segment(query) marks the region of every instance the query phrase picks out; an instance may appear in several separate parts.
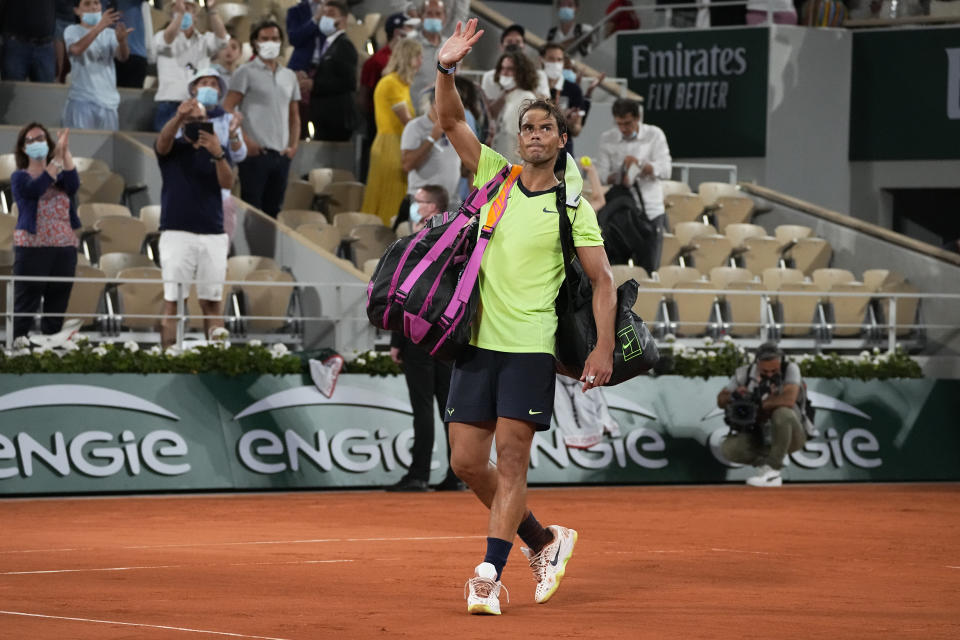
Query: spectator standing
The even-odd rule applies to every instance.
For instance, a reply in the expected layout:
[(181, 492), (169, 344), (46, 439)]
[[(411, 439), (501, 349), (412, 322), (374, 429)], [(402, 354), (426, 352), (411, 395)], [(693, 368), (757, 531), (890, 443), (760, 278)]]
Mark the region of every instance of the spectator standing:
[(573, 138), (579, 135), (582, 128), (582, 119), (586, 114), (585, 96), (576, 81), (576, 74), (570, 69), (565, 68), (566, 59), (562, 45), (554, 43), (549, 43), (542, 49), (541, 58), (544, 69), (550, 83), (550, 98), (559, 108), (566, 118), (568, 137), (565, 149), (567, 153), (573, 155), (574, 151)]
[(115, 60), (123, 63), (129, 56), (128, 36), (132, 30), (119, 21), (120, 15), (114, 8), (102, 12), (100, 0), (78, 0), (75, 12), (80, 19), (80, 23), (68, 27), (64, 32), (64, 40), (71, 63), (71, 82), (62, 116), (63, 126), (84, 129), (119, 130), (118, 109), (120, 100), (117, 88)]
[(143, 16), (143, 6), (146, 0), (113, 0), (116, 9), (121, 12), (121, 22), (131, 30), (127, 39), (130, 52), (128, 58), (124, 61), (117, 61), (116, 68), (117, 87), (142, 89), (147, 72), (147, 56), (145, 27)]
[[(395, 484), (387, 487), (387, 491), (398, 492), (420, 492), (428, 489), (431, 462), (435, 438), (435, 410), (442, 416), (446, 405), (452, 371), (451, 364), (434, 359), (428, 352), (399, 333), (392, 333), (390, 356), (402, 368), (406, 381), (413, 414), (414, 439), (409, 470), (402, 479)], [(438, 185), (425, 185), (416, 190), (411, 208), (411, 234), (421, 230), (431, 217), (448, 209), (448, 195), (444, 188)], [(450, 465), (449, 426), (444, 422), (447, 456), (447, 472), (444, 480), (436, 486), (436, 490), (463, 490), (466, 486), (457, 478)]]
[[(615, 16), (607, 22), (606, 35), (608, 36), (618, 31), (635, 30), (641, 28), (641, 22), (635, 11), (626, 9), (632, 9), (633, 5), (632, 0), (613, 0), (605, 10), (605, 16), (617, 12)], [(617, 10), (625, 9), (621, 11)]]
[(302, 0), (286, 10), (286, 26), (290, 44), (293, 48), (287, 67), (294, 71), (310, 72), (319, 60), (325, 37), (321, 32), (319, 27), (323, 14), (324, 0)]
[(56, 30), (56, 16), (54, 0), (8, 0), (3, 7), (3, 80), (12, 81), (54, 82), (56, 69), (54, 38)]
[(239, 40), (235, 36), (230, 36), (228, 43), (217, 55), (215, 61), (211, 66), (219, 71), (220, 76), (228, 85), (228, 87), (233, 74), (239, 65), (242, 52), (242, 46)]
[[(221, 303), (223, 283), (225, 278), (229, 240), (224, 232), (221, 189), (231, 189), (233, 177), (225, 151), (216, 135), (199, 129), (191, 130), (188, 125), (206, 121), (205, 110), (195, 98), (183, 102), (161, 131), (154, 146), (162, 176), (160, 236), (159, 247), (164, 283), (164, 316), (161, 328), (161, 340), (164, 347), (172, 345), (176, 338), (177, 282), (198, 281), (197, 293), (204, 318), (204, 331), (209, 338), (212, 329), (223, 326)], [(185, 285), (181, 291), (183, 298), (187, 297), (190, 287)], [(183, 134), (176, 137), (182, 127)]]
[(451, 34), (458, 21), (465, 22), (469, 6), (469, 0), (448, 0), (450, 7), (448, 12), (447, 3), (442, 0), (425, 0), (421, 6), (420, 17), (422, 19), (420, 33), (416, 36), (423, 50), (423, 58), (427, 63), (422, 65), (411, 84), (411, 94), (414, 100), (418, 101), (422, 92), (426, 89), (433, 86), (435, 71), (434, 66), (438, 49), (446, 36)]
[(157, 58), (158, 88), (155, 99), (156, 103), (154, 125), (158, 132), (175, 112), (182, 101), (188, 98), (186, 88), (196, 71), (210, 66), (210, 61), (228, 42), (228, 36), (220, 15), (212, 10), (217, 0), (207, 0), (206, 9), (212, 31), (202, 34), (196, 28), (194, 19), (199, 7), (195, 0), (175, 0), (170, 4), (171, 20), (166, 27), (154, 35)]
[(519, 118), (518, 116), (522, 102), (538, 99), (534, 91), (536, 87), (536, 72), (532, 62), (522, 52), (511, 50), (502, 54), (497, 62), (495, 80), (503, 90), (502, 103), (496, 122), (496, 130), (491, 147), (512, 163), (522, 162), (518, 150)]
[[(78, 239), (73, 231), (81, 226), (72, 198), (79, 188), (79, 176), (69, 149), (69, 129), (61, 130), (55, 147), (48, 131), (40, 123), (30, 123), (19, 131), (14, 152), (17, 169), (11, 176), (12, 195), (19, 211), (14, 237), (14, 256), (13, 275), (20, 276), (74, 277), (76, 268)], [(72, 286), (70, 282), (34, 282), (16, 282), (14, 294), (14, 313), (27, 315), (14, 318), (14, 337), (26, 336), (33, 322), (33, 316), (40, 308), (42, 298), (44, 314), (62, 314), (66, 311)], [(60, 332), (64, 318), (56, 315), (43, 315), (40, 328), (45, 335)]]
[(397, 13), (388, 17), (384, 26), (388, 42), (364, 62), (361, 71), (358, 101), (363, 122), (363, 138), (361, 179), (365, 181), (369, 164), (370, 145), (376, 134), (376, 126), (374, 114), (373, 95), (375, 89), (391, 56), (392, 50), (400, 40), (406, 37), (407, 31), (404, 25), (408, 19), (403, 13)]
[(407, 178), (402, 166), (401, 135), (405, 126), (414, 116), (415, 112), (410, 94), (410, 85), (423, 61), (423, 52), (419, 39), (407, 38), (398, 43), (384, 72), (384, 76), (374, 89), (374, 106), (377, 134), (371, 147), (371, 160), (367, 183), (370, 187), (365, 190), (362, 210), (379, 216), (388, 225), (392, 217), (397, 214), (407, 191)]
[(240, 164), (241, 199), (275, 218), (283, 203), (291, 161), (297, 151), (300, 128), (299, 106), (300, 92), (298, 80), (293, 71), (279, 64), (283, 38), (281, 27), (273, 20), (264, 20), (252, 27), (250, 40), (256, 56), (253, 60), (239, 67), (233, 76), (224, 106), (227, 111), (233, 112), (242, 107), (246, 123), (243, 132), (247, 149), (247, 159)]
[(445, 210), (450, 194), (456, 192), (461, 175), (461, 163), (458, 155), (450, 143), (438, 121), (435, 103), (435, 92), (429, 89), (421, 101), (421, 110), (424, 114), (409, 121), (404, 128), (401, 139), (402, 161), (403, 170), (407, 173), (407, 192), (411, 197), (422, 187), (429, 185), (439, 185), (444, 191), (441, 211)]
[(76, 16), (74, 13), (74, 0), (55, 0), (55, 32), (54, 36), (55, 58), (55, 77), (57, 82), (65, 83), (65, 77), (68, 71), (69, 67), (65, 45), (63, 39), (63, 34), (66, 28), (76, 22)]
[[(485, 72), (481, 78), (481, 89), (488, 102), (488, 106), (491, 116), (496, 117), (502, 108), (505, 91), (498, 83), (496, 79), (496, 67)], [(500, 50), (501, 54), (511, 51), (524, 52), (525, 46), (525, 30), (520, 24), (514, 24), (509, 26), (502, 32), (500, 42)], [(536, 91), (537, 95), (545, 97), (549, 96), (549, 82), (544, 71), (537, 68), (537, 80)]]
[(315, 130), (314, 139), (329, 141), (345, 141), (350, 140), (357, 125), (358, 118), (356, 96), (358, 53), (344, 31), (349, 14), (346, 5), (337, 0), (328, 0), (324, 6), (319, 28), (325, 39), (316, 68), (313, 82), (310, 111)]
[(547, 33), (546, 39), (548, 43), (558, 43), (565, 52), (576, 42), (577, 46), (571, 53), (572, 57), (581, 59), (589, 55), (592, 48), (592, 38), (582, 38), (593, 30), (592, 25), (581, 23), (576, 20), (579, 9), (580, 0), (559, 0), (557, 12), (558, 24), (550, 28)]

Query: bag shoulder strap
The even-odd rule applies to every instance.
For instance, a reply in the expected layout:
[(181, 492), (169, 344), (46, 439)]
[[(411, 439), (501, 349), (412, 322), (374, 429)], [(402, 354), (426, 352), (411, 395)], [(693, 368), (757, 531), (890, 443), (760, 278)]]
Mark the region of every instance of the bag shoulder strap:
[(514, 166), (508, 163), (492, 178), (482, 186), (474, 188), (463, 203), (462, 208), (469, 216), (474, 216), (478, 214), (482, 207), (492, 200), (509, 176)]

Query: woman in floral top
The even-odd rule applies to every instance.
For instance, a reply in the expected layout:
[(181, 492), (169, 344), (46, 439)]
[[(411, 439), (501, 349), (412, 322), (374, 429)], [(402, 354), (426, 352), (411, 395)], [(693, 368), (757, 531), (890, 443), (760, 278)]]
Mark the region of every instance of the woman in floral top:
[[(31, 123), (22, 128), (17, 137), (15, 156), (18, 169), (11, 177), (12, 193), (19, 212), (14, 238), (14, 276), (31, 276), (74, 277), (77, 260), (77, 238), (73, 230), (81, 226), (72, 198), (79, 188), (79, 177), (68, 147), (69, 129), (61, 130), (55, 145), (47, 130), (40, 123)], [(33, 324), (33, 316), (39, 309), (42, 297), (46, 314), (64, 314), (68, 304), (72, 282), (18, 282), (15, 286), (14, 312), (21, 315), (14, 319), (14, 337), (26, 335)], [(63, 325), (63, 315), (43, 316), (40, 329), (46, 334), (57, 333)]]

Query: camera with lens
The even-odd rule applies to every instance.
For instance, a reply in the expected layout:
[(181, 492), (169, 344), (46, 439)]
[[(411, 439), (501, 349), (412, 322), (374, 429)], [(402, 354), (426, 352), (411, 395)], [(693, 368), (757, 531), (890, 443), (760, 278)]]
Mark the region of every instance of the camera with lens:
[(733, 431), (751, 431), (759, 427), (759, 420), (763, 398), (770, 392), (771, 386), (777, 384), (776, 379), (761, 378), (760, 382), (749, 395), (734, 391), (730, 396), (730, 400), (725, 408), (724, 421)]

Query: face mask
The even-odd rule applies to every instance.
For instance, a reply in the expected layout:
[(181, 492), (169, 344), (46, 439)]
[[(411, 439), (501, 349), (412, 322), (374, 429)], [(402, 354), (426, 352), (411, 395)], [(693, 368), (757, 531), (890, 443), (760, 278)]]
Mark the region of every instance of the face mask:
[(568, 22), (573, 20), (575, 16), (575, 9), (571, 7), (562, 7), (558, 9), (558, 17), (560, 21), (564, 22)]
[(37, 141), (25, 145), (24, 150), (27, 156), (33, 159), (44, 159), (48, 156), (49, 148), (47, 141)]
[(567, 81), (575, 83), (577, 78), (576, 73), (571, 69), (563, 69), (562, 74), (563, 78)]
[(212, 87), (205, 86), (197, 88), (197, 98), (198, 102), (208, 108), (216, 106), (219, 101), (219, 95), (218, 90)]
[(418, 224), (422, 219), (422, 215), (419, 210), (419, 203), (415, 201), (410, 204), (409, 213), (409, 218), (412, 224)]
[(501, 88), (506, 91), (513, 90), (516, 86), (516, 79), (512, 76), (501, 76), (498, 81)]
[(623, 136), (624, 140), (630, 141), (636, 139), (638, 135), (638, 131), (632, 131), (632, 132), (626, 135)]
[(274, 60), (279, 56), (280, 50), (280, 42), (269, 41), (267, 42), (262, 42), (258, 43), (258, 48), (259, 56), (264, 60)]
[(89, 26), (94, 26), (100, 22), (101, 18), (101, 12), (87, 12), (82, 14), (81, 21), (85, 24)]
[(189, 29), (193, 26), (193, 16), (189, 13), (185, 13), (182, 18), (181, 25), (181, 30), (185, 31)]
[(323, 16), (320, 21), (319, 26), (320, 31), (323, 35), (328, 36), (336, 32), (337, 31), (335, 20), (331, 17), (327, 16)]
[(548, 78), (555, 79), (560, 78), (563, 73), (563, 62), (545, 62), (543, 66), (546, 74)]
[(434, 33), (438, 34), (442, 31), (443, 25), (441, 20), (437, 18), (427, 18), (423, 20), (423, 30), (428, 33)]

